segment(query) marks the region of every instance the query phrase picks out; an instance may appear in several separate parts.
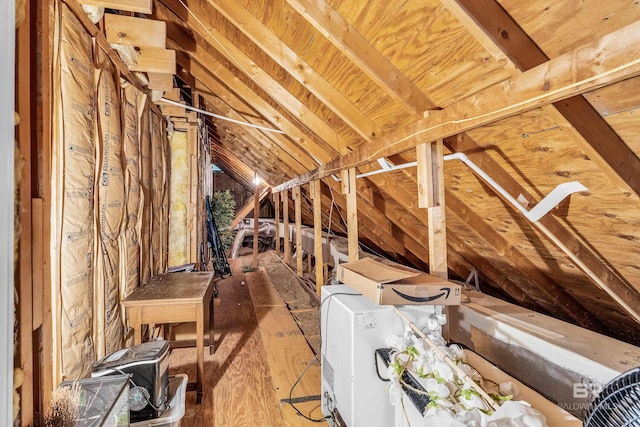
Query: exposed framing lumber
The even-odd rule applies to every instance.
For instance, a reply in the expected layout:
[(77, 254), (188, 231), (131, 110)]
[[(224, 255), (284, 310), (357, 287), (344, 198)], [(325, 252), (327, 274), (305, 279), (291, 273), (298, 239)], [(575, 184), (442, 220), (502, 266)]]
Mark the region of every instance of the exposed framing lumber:
[[(51, 141), (52, 99), (52, 56), (53, 20), (55, 15), (53, 2), (38, 2), (38, 12), (42, 27), (39, 36), (40, 46), (39, 59), (38, 78), (41, 82), (40, 122), (38, 136), (38, 151), (42, 153), (42, 177), (51, 176), (51, 153), (52, 145)], [(42, 349), (41, 382), (40, 412), (49, 407), (53, 390), (58, 385), (54, 381), (54, 377), (57, 367), (54, 362), (53, 353), (55, 349), (53, 324), (52, 322), (54, 306), (52, 293), (51, 260), (51, 253), (48, 245), (42, 245), (42, 262), (41, 266), (43, 281), (34, 289), (42, 295), (42, 324), (40, 338)], [(49, 179), (43, 179), (41, 191), (42, 203), (42, 241), (47, 242), (51, 240), (51, 223), (48, 219), (51, 215), (51, 183)]]
[(15, 66), (20, 73), (16, 81), (15, 94), (16, 108), (21, 120), (16, 129), (20, 157), (24, 160), (18, 186), (19, 214), (20, 234), (13, 237), (19, 238), (18, 254), (19, 258), (17, 280), (17, 288), (19, 293), (18, 306), (19, 334), (19, 366), (23, 374), (23, 380), (20, 392), (21, 426), (27, 426), (33, 424), (34, 404), (34, 384), (38, 383), (34, 375), (33, 338), (33, 319), (32, 234), (32, 181), (32, 156), (33, 142), (32, 130), (35, 126), (35, 119), (32, 115), (33, 107), (36, 97), (31, 80), (32, 70), (36, 68), (31, 55), (35, 45), (32, 35), (36, 33), (33, 24), (32, 3), (25, 2), (25, 18), (16, 33)]
[(287, 0), (287, 3), (309, 22), (315, 29), (321, 33), (381, 88), (389, 95), (401, 104), (407, 111), (421, 117), (425, 111), (435, 109), (436, 105), (398, 69), (345, 19), (327, 3), (323, 0)]
[(303, 264), (302, 234), (301, 200), (302, 196), (300, 186), (293, 188), (292, 193), (292, 197), (294, 201), (294, 205), (295, 227), (296, 231), (295, 235), (296, 261), (296, 272), (299, 277), (304, 277)]
[[(635, 195), (640, 195), (640, 159), (583, 96), (578, 95), (552, 104), (560, 114), (581, 137), (574, 138), (592, 160), (596, 161), (606, 174), (625, 191), (631, 190)], [(545, 53), (495, 0), (456, 0), (493, 41), (521, 70), (527, 71), (549, 60)], [(551, 113), (558, 121), (558, 114)]]
[(347, 216), (348, 244), (349, 261), (352, 262), (359, 260), (358, 231), (357, 198), (356, 175), (356, 169), (353, 168), (342, 170), (342, 193), (346, 196)]
[(256, 188), (256, 193), (258, 194), (257, 198), (252, 198), (247, 201), (243, 207), (238, 210), (230, 227), (232, 229), (237, 225), (253, 210), (257, 201), (258, 207), (262, 201), (270, 192), (270, 187), (266, 187), (259, 191)]
[(352, 102), (330, 84), (307, 63), (300, 57), (238, 2), (234, 0), (206, 0), (212, 5), (270, 57), (328, 107), (333, 111), (348, 125), (362, 136), (365, 140), (369, 140), (376, 136), (381, 134), (380, 128), (354, 106)]
[[(428, 116), (389, 135), (363, 145), (349, 154), (343, 155), (311, 172), (273, 188), (277, 191), (331, 175), (343, 169), (356, 167), (381, 157), (385, 157), (414, 148), (417, 144), (451, 136), (546, 105), (629, 78), (640, 75), (640, 58), (637, 53), (628, 49), (629, 44), (640, 43), (640, 22), (636, 22), (603, 37), (580, 48), (550, 60), (505, 82), (491, 86), (442, 110), (433, 112)], [(592, 60), (595, 56), (601, 59), (596, 66)]]
[(257, 269), (258, 266), (258, 257), (259, 235), (259, 221), (260, 199), (260, 195), (259, 186), (256, 184), (254, 192), (253, 205), (253, 214), (254, 228), (253, 237), (252, 266)]
[(147, 46), (161, 48), (166, 48), (166, 23), (163, 21), (140, 18), (110, 13), (105, 13), (104, 18), (104, 25), (106, 38), (111, 43), (121, 44), (133, 46)]
[[(528, 289), (521, 288), (509, 279), (504, 277), (503, 273), (496, 268), (462, 240), (452, 231), (447, 231), (448, 254), (447, 259), (449, 264), (459, 265), (461, 256), (482, 272), (497, 286), (515, 300), (527, 307), (534, 308), (540, 307), (528, 293)], [(415, 201), (403, 188), (392, 183), (387, 183), (380, 175), (366, 178), (382, 191), (402, 209), (397, 215), (393, 213), (393, 206), (385, 204), (385, 214), (408, 230), (412, 230), (413, 223), (427, 225), (425, 216), (414, 209)], [(420, 242), (428, 240), (421, 235), (419, 230), (415, 230), (407, 235), (413, 234)], [(411, 248), (411, 239), (405, 239), (406, 246)], [(462, 277), (466, 276), (457, 270), (453, 270)], [(447, 195), (448, 200), (452, 197)], [(473, 228), (473, 224), (468, 225)], [(428, 251), (428, 247), (423, 250)]]
[(280, 193), (273, 193), (273, 201), (275, 209), (275, 222), (276, 226), (275, 235), (275, 248), (276, 254), (280, 255), (281, 246), (280, 243), (281, 234), (280, 231)]
[[(311, 157), (305, 155), (303, 151), (284, 136), (262, 131), (250, 127), (246, 127), (241, 129), (250, 137), (258, 141), (270, 151), (277, 155), (280, 160), (291, 166), (292, 170), (301, 171), (308, 170), (314, 163)], [(248, 114), (242, 115), (236, 108), (242, 108), (241, 104), (230, 105), (219, 97), (220, 93), (229, 97), (233, 98), (232, 101), (239, 101), (232, 93), (227, 90), (222, 88), (217, 81), (206, 74), (201, 74), (206, 80), (198, 80), (196, 87), (200, 90), (207, 102), (207, 108), (211, 107), (219, 114), (238, 120), (245, 120), (251, 123), (256, 120)], [(301, 157), (296, 157), (297, 153)], [(310, 166), (305, 168), (305, 164)], [(214, 88), (209, 87), (213, 84)], [(229, 126), (224, 123), (223, 126)]]
[(291, 254), (289, 226), (289, 202), (288, 189), (281, 192), (282, 196), (283, 210), (284, 240), (283, 238), (284, 250), (284, 260), (285, 264), (289, 265), (291, 258)]
[(82, 3), (88, 5), (104, 7), (110, 9), (115, 9), (119, 10), (149, 14), (152, 12), (152, 0), (82, 0)]
[[(179, 64), (189, 72), (192, 76), (201, 81), (213, 91), (219, 83), (214, 83), (213, 74), (226, 83), (233, 94), (225, 89), (225, 93), (215, 92), (219, 97), (239, 111), (248, 111), (255, 110), (258, 116), (264, 117), (268, 120), (267, 124), (274, 126), (273, 123), (277, 123), (279, 128), (286, 132), (287, 137), (279, 136), (275, 140), (282, 144), (286, 139), (296, 145), (288, 151), (299, 158), (311, 156), (321, 162), (328, 162), (334, 157), (330, 150), (326, 150), (311, 139), (286, 117), (275, 109), (246, 85), (234, 76), (232, 72), (222, 66), (209, 55), (197, 52), (190, 52), (190, 61), (185, 55), (177, 54)], [(246, 101), (251, 104), (250, 109), (237, 107), (237, 103), (234, 99), (244, 98), (243, 105)], [(255, 124), (257, 119), (250, 117), (251, 114), (243, 114), (244, 118)], [(170, 40), (169, 45), (178, 49), (179, 45), (174, 43)], [(266, 124), (259, 121), (256, 124)]]
[[(79, 3), (75, 0), (62, 0), (73, 12), (91, 36), (95, 38), (97, 43), (104, 51), (115, 65), (118, 70), (128, 81), (139, 89), (144, 92), (144, 88), (137, 77), (133, 73), (124, 63), (120, 57), (111, 47), (105, 36), (97, 26), (91, 22)], [(90, 4), (85, 0), (83, 0), (86, 4)]]
[[(347, 142), (330, 126), (307, 107), (276, 80), (261, 68), (256, 66), (255, 62), (222, 33), (206, 20), (205, 3), (191, 2), (189, 7), (202, 21), (207, 23), (207, 30), (203, 29), (201, 25), (183, 10), (181, 15), (186, 23), (189, 23), (197, 34), (221, 55), (233, 64), (275, 101), (279, 105), (288, 110), (291, 115), (295, 117), (309, 130), (316, 133), (320, 131), (326, 134), (333, 134), (333, 138), (326, 140), (337, 152), (344, 153), (347, 149)], [(175, 12), (181, 13), (181, 6), (174, 0), (162, 0)]]
[[(191, 25), (196, 34), (200, 36), (201, 41), (195, 41), (190, 49), (184, 49), (186, 53), (206, 70), (227, 85), (247, 102), (274, 126), (284, 131), (322, 163), (334, 157), (331, 151), (336, 153), (345, 152), (347, 142), (270, 76), (262, 70), (248, 57), (220, 33), (211, 24), (207, 24), (211, 32), (223, 45), (217, 46), (211, 42), (211, 37), (180, 4), (177, 0), (162, 0), (163, 3), (158, 4), (155, 16), (160, 19), (184, 22)], [(228, 69), (211, 54), (206, 47), (201, 45), (203, 41), (246, 74), (249, 79), (256, 79), (255, 83), (282, 108), (292, 105), (285, 111), (300, 122), (293, 123), (285, 116), (281, 114), (235, 75), (236, 71)], [(328, 149), (316, 145), (299, 127), (300, 125), (317, 136), (319, 131), (332, 137), (321, 138), (327, 145)], [(190, 9), (200, 17), (206, 14), (203, 3), (190, 3)], [(176, 27), (168, 26), (169, 38), (177, 37), (185, 38)], [(182, 48), (180, 42), (174, 45), (170, 43), (170, 47)]]
[(444, 179), (443, 150), (443, 143), (441, 139), (435, 142), (419, 144), (416, 148), (417, 156), (418, 204), (420, 208), (427, 208), (429, 239), (429, 270), (430, 274), (444, 279), (448, 279), (445, 204)]
[(313, 201), (313, 213), (314, 235), (314, 251), (315, 265), (316, 287), (316, 294), (320, 295), (322, 286), (324, 285), (324, 262), (323, 257), (322, 214), (321, 185), (320, 181), (312, 181), (310, 184), (310, 195)]

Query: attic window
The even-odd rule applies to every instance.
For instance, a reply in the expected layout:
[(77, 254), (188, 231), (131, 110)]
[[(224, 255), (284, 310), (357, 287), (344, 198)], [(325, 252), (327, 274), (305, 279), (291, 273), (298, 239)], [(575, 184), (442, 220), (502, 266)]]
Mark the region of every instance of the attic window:
[(214, 164), (212, 164), (211, 167), (213, 173), (221, 173), (224, 171), (216, 165)]

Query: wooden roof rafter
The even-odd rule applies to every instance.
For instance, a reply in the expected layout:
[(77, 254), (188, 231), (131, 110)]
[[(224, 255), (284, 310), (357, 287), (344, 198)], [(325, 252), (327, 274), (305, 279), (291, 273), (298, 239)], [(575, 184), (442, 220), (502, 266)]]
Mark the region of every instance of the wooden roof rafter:
[[(563, 127), (578, 134), (574, 139), (586, 151), (590, 158), (598, 162), (599, 166), (625, 191), (631, 191), (636, 195), (640, 195), (640, 159), (581, 94), (553, 103), (553, 107), (544, 107), (561, 123), (567, 123)], [(496, 0), (456, 0), (473, 20), (515, 64), (521, 71), (526, 71), (546, 62), (550, 59), (503, 8)]]
[[(196, 22), (192, 15), (176, 0), (161, 0), (165, 7), (178, 17), (186, 24), (190, 24), (193, 31), (205, 42), (250, 79), (256, 84), (277, 104), (289, 112), (291, 116), (296, 118), (298, 125), (315, 134), (319, 132), (332, 137), (322, 139), (338, 153), (347, 153), (347, 141), (332, 128), (265, 71), (232, 42), (216, 29), (214, 24), (207, 20), (206, 2), (202, 0), (193, 1), (189, 3), (189, 10), (199, 18)], [(206, 64), (217, 62), (210, 54)], [(193, 51), (188, 53), (193, 56), (199, 52)], [(237, 78), (231, 69), (227, 72)], [(206, 24), (206, 30), (200, 23)], [(199, 54), (204, 56), (204, 51)], [(166, 17), (165, 12), (161, 15)]]
[(365, 140), (370, 140), (382, 133), (381, 129), (347, 99), (308, 64), (274, 34), (266, 26), (235, 0), (207, 0), (208, 4), (215, 8), (270, 57), (328, 107), (333, 111)]
[[(503, 83), (491, 86), (444, 109), (432, 112), (426, 117), (395, 132), (364, 145), (350, 153), (341, 156), (305, 175), (280, 185), (276, 190), (293, 187), (317, 178), (333, 174), (343, 169), (354, 167), (414, 148), (420, 143), (433, 141), (455, 135), (485, 125), (629, 78), (640, 75), (640, 59), (630, 54), (627, 48), (629, 43), (640, 43), (640, 23), (634, 23), (612, 33), (597, 41), (589, 43), (581, 48), (550, 60)], [(597, 67), (589, 58), (602, 58)]]
[[(287, 138), (300, 147), (291, 151), (300, 155), (311, 156), (321, 162), (329, 161), (334, 155), (318, 144), (301, 130), (298, 123), (291, 122), (288, 117), (279, 112), (227, 69), (195, 42), (183, 53), (177, 52), (178, 63), (185, 68), (196, 78), (211, 81), (211, 79), (222, 80), (235, 97), (243, 100), (251, 105), (250, 109), (255, 111), (258, 116), (264, 117), (269, 125), (284, 130)], [(176, 25), (167, 27), (169, 38), (169, 46), (179, 51), (185, 35)], [(170, 10), (158, 3), (156, 10), (156, 15), (159, 19), (172, 20), (178, 19)]]
[(354, 27), (323, 0), (285, 0), (293, 8), (330, 41), (357, 66), (392, 97), (402, 104), (405, 109), (418, 117), (422, 117), (425, 111), (437, 109), (436, 105), (412, 82), (385, 57), (368, 42)]

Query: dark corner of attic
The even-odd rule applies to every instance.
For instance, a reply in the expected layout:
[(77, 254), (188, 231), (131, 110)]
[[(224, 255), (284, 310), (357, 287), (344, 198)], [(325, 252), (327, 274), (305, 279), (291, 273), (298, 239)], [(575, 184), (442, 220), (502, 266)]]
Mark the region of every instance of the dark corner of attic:
[[(637, 98), (607, 102), (611, 85), (628, 83), (619, 92), (637, 93), (637, 51), (627, 57), (610, 34), (584, 36), (608, 52), (593, 69), (573, 63), (584, 58), (537, 28), (541, 18), (518, 2), (483, 0), (383, 3), (295, 0), (257, 2), (229, 0), (11, 0), (0, 8), (0, 24), (15, 22), (14, 56), (13, 95), (0, 88), (15, 145), (3, 159), (14, 186), (0, 176), (0, 191), (15, 202), (0, 212), (0, 230), (11, 255), (0, 266), (10, 285), (1, 298), (10, 320), (0, 357), (5, 363), (0, 424), (26, 427), (201, 426), (460, 427), (598, 427), (640, 424), (640, 342), (636, 264), (612, 258), (637, 249), (637, 178), (621, 169), (640, 170), (640, 162), (615, 132), (633, 139)], [(625, 161), (613, 161), (597, 143), (605, 139)], [(625, 214), (602, 211), (624, 194)], [(555, 5), (549, 14), (559, 21), (566, 8)], [(606, 232), (619, 238), (618, 244), (603, 241)], [(603, 14), (620, 25), (620, 15)], [(497, 21), (501, 37), (490, 35)], [(594, 220), (575, 220), (576, 212)], [(561, 27), (557, 38), (570, 40)], [(406, 44), (407, 55), (393, 44)]]

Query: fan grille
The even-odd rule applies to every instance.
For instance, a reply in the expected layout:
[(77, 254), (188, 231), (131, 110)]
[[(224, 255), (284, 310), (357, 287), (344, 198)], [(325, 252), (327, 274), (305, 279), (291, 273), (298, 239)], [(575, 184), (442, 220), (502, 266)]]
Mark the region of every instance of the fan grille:
[(602, 391), (590, 406), (585, 418), (585, 427), (640, 427), (640, 368), (635, 368), (622, 374), (611, 381), (604, 387)]

